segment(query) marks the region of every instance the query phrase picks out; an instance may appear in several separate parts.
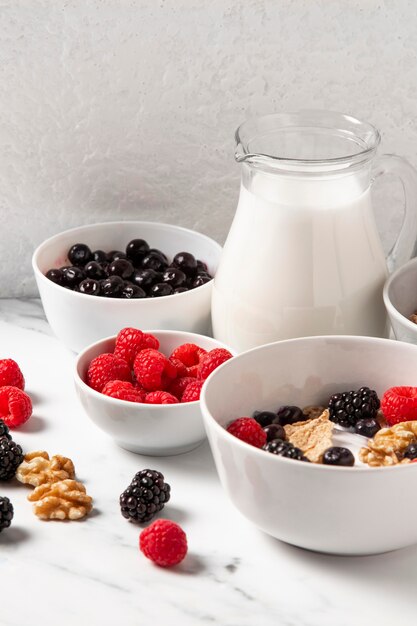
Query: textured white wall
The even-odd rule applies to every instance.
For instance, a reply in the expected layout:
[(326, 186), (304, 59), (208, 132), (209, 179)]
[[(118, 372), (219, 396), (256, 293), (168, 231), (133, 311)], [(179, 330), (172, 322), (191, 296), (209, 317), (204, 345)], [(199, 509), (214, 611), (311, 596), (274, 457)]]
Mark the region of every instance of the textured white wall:
[[(238, 195), (239, 171), (233, 160), (233, 134), (236, 126), (248, 115), (311, 107), (345, 111), (376, 124), (382, 131), (384, 150), (402, 154), (417, 166), (417, 6), (415, 0), (323, 0), (131, 0), (0, 0), (0, 226), (0, 295), (36, 294), (29, 266), (33, 247), (49, 235), (77, 224), (122, 217), (170, 221), (197, 229), (223, 241), (230, 224)], [(399, 185), (388, 181), (375, 197), (386, 246), (399, 219), (402, 201)]]

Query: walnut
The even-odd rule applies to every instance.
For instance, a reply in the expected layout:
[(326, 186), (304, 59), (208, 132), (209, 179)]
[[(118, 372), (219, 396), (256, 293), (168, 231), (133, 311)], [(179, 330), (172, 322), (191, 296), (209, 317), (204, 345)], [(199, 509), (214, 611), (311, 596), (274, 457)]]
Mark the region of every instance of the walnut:
[(302, 422), (298, 422), (284, 427), (287, 438), (292, 444), (301, 449), (304, 454), (311, 462), (320, 463), (325, 450), (332, 446), (332, 432), (335, 425), (329, 419), (329, 412), (326, 408), (319, 417)]
[(62, 480), (75, 478), (75, 470), (72, 461), (68, 458), (59, 455), (55, 455), (50, 459), (48, 453), (44, 451), (35, 451), (25, 455), (24, 460), (17, 470), (16, 475), (17, 479), (21, 482), (36, 487), (46, 483), (51, 483)]
[(83, 484), (74, 480), (68, 479), (51, 483), (45, 483), (35, 488), (32, 493), (28, 496), (28, 500), (35, 503), (33, 508), (35, 513), (40, 519), (47, 520), (63, 520), (67, 519), (72, 520), (78, 520), (86, 516), (92, 510), (92, 498), (86, 494), (86, 490)]
[(361, 461), (373, 467), (382, 466), (386, 466), (409, 463), (410, 460), (402, 457), (402, 453), (410, 443), (417, 442), (417, 421), (410, 421), (400, 423), (388, 428), (384, 428), (377, 432), (373, 438), (369, 440), (367, 447), (360, 448), (359, 457)]

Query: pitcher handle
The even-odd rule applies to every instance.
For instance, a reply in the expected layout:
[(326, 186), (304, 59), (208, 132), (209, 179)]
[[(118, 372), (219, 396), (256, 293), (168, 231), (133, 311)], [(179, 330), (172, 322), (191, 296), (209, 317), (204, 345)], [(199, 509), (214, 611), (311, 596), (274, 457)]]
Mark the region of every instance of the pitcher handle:
[(385, 154), (376, 159), (376, 167), (373, 173), (373, 179), (384, 174), (392, 174), (398, 176), (402, 184), (405, 198), (405, 206), (404, 217), (400, 232), (396, 241), (389, 253), (387, 257), (387, 265), (390, 273), (402, 265), (417, 254), (417, 172), (407, 160), (398, 156), (389, 154)]

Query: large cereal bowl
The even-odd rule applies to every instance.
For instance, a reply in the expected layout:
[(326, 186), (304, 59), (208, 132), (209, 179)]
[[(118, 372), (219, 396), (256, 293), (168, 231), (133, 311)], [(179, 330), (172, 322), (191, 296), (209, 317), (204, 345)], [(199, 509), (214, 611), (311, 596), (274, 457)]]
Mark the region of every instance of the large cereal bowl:
[(390, 386), (417, 385), (417, 346), (386, 339), (348, 336), (327, 336), (295, 339), (269, 344), (242, 354), (219, 367), (207, 380), (203, 388), (200, 400), (209, 441), (222, 485), (232, 501), (242, 514), (263, 531), (287, 543), (319, 552), (346, 555), (362, 555), (386, 552), (417, 543), (417, 500), (413, 495), (417, 490), (417, 464), (373, 468), (367, 466), (339, 467), (310, 463), (283, 458), (246, 444), (227, 432), (225, 428), (236, 417), (251, 416), (255, 409), (276, 410), (281, 405), (313, 405), (326, 403), (331, 394), (368, 385), (380, 395)]
[(383, 292), (383, 298), (395, 336), (399, 340), (417, 344), (417, 324), (413, 323), (409, 318), (417, 309), (417, 258), (413, 258), (408, 262), (393, 273), (388, 279), (385, 284)]
[(45, 274), (50, 268), (68, 265), (67, 252), (74, 243), (86, 243), (91, 249), (124, 250), (130, 239), (141, 238), (147, 240), (151, 247), (160, 249), (171, 258), (178, 252), (188, 251), (206, 263), (212, 276), (216, 271), (221, 251), (220, 245), (203, 234), (173, 225), (136, 221), (123, 221), (87, 225), (60, 233), (43, 242), (34, 252), (32, 264), (45, 313), (53, 332), (69, 349), (78, 352), (93, 342), (116, 333), (121, 328), (127, 326), (147, 328), (175, 329), (204, 334), (210, 332), (210, 316), (212, 281), (187, 292), (156, 298), (131, 299), (105, 298), (75, 292), (58, 285), (46, 278)]
[[(76, 358), (74, 377), (76, 392), (87, 416), (102, 430), (112, 438), (120, 447), (136, 453), (154, 456), (162, 456), (180, 454), (191, 450), (200, 445), (206, 437), (199, 401), (186, 403), (153, 405), (120, 400), (102, 394), (89, 387), (85, 382), (88, 367), (92, 359), (103, 353), (114, 351), (116, 335), (99, 341), (83, 350)], [(186, 343), (194, 343), (208, 351), (217, 348), (228, 348), (224, 344), (206, 336), (176, 331), (153, 330), (147, 331), (157, 337), (160, 343), (160, 351), (167, 355), (180, 345)]]

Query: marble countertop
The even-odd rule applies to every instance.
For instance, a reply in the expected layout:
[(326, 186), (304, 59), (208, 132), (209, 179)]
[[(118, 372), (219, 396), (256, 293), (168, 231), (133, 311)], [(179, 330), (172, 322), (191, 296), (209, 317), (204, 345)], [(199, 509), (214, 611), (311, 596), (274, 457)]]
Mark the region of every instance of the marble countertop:
[[(119, 623), (125, 626), (218, 624), (222, 626), (383, 626), (415, 623), (415, 590), (417, 586), (417, 547), (373, 557), (334, 557), (308, 552), (282, 543), (256, 530), (229, 502), (221, 489), (207, 443), (185, 455), (161, 458), (142, 457), (120, 449), (88, 420), (78, 403), (72, 384), (73, 356), (52, 335), (38, 300), (0, 300), (0, 335), (1, 357), (12, 357), (21, 365), (34, 406), (34, 416), (13, 436), (26, 451), (42, 449), (72, 457), (78, 475), (94, 499), (94, 512), (83, 522), (41, 522), (33, 515), (25, 486), (13, 482), (0, 484), (0, 494), (10, 497), (16, 509), (13, 526), (0, 534), (0, 622), (2, 626), (46, 626), (86, 624), (109, 626)], [(188, 536), (189, 555), (176, 570), (159, 569), (138, 552), (139, 527), (124, 520), (119, 512), (118, 497), (137, 471), (146, 467), (161, 470), (172, 487), (172, 498), (162, 514), (182, 525)]]

